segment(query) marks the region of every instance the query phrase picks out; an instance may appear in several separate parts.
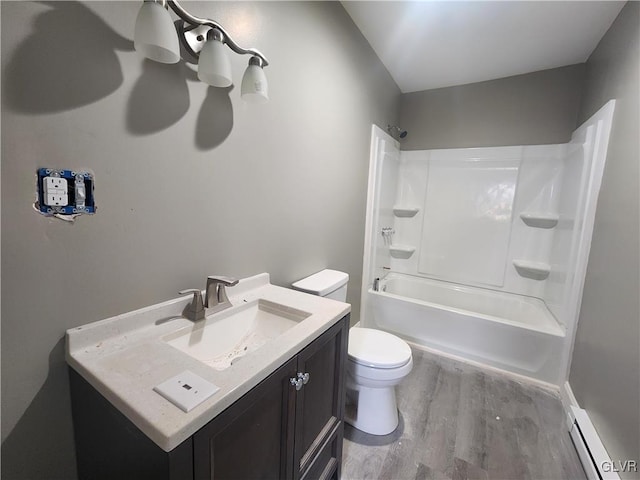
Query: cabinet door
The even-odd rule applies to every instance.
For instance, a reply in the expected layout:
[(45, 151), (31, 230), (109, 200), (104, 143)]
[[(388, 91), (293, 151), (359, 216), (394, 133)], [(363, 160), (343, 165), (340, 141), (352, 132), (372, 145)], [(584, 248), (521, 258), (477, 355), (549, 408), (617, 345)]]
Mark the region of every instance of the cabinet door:
[(290, 479), (294, 477), (293, 464), (293, 444), (295, 401), (296, 392), (289, 379), (296, 374), (296, 360), (292, 359), (268, 377), (194, 435), (194, 471), (196, 479)]
[[(301, 352), (298, 356), (298, 372), (309, 375), (309, 380), (297, 394), (296, 407), (296, 437), (294, 461), (295, 479), (300, 478), (313, 463), (313, 471), (328, 472), (325, 465), (317, 465), (317, 461), (335, 463), (339, 479), (344, 411), (344, 379), (346, 363), (348, 328), (349, 316), (346, 316)], [(336, 438), (336, 448), (330, 448), (331, 454), (327, 456), (318, 454), (325, 451), (332, 438)]]

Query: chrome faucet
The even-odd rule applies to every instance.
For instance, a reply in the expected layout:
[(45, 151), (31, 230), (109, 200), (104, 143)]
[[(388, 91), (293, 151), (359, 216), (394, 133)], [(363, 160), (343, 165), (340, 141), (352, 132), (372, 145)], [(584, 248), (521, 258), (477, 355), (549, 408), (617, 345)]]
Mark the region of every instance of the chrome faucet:
[(222, 276), (210, 276), (207, 278), (206, 291), (204, 305), (205, 309), (215, 309), (216, 312), (232, 306), (228, 298), (226, 291), (226, 286), (233, 286), (237, 284), (238, 280), (230, 277)]

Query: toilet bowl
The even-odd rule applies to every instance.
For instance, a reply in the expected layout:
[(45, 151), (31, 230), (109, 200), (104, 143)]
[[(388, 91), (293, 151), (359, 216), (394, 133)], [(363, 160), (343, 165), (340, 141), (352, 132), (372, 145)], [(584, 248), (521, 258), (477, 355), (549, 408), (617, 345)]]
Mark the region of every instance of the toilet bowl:
[(347, 410), (345, 421), (359, 430), (376, 435), (385, 435), (394, 431), (398, 424), (398, 414), (396, 400), (395, 387), (411, 372), (413, 365), (411, 350), (407, 343), (395, 336), (386, 332), (368, 328), (354, 327), (350, 329), (347, 368), (347, 396), (352, 405)]
[[(395, 387), (412, 370), (413, 364), (411, 350), (407, 343), (390, 333), (368, 328), (352, 327), (349, 332), (346, 387), (347, 393), (347, 404), (345, 421), (361, 431), (376, 435), (385, 435), (394, 431), (398, 424), (398, 414), (396, 402)], [(344, 302), (346, 301), (348, 273), (327, 269), (293, 283), (292, 288), (305, 292)]]

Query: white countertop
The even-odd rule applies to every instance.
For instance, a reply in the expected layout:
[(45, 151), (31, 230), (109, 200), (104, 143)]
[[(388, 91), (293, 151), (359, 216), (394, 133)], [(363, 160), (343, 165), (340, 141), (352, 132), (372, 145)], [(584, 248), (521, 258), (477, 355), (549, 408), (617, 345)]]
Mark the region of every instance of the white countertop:
[[(185, 327), (193, 326), (194, 322), (181, 317), (181, 312), (191, 300), (191, 296), (180, 298), (68, 330), (66, 337), (66, 357), (68, 364), (162, 449), (168, 452), (184, 441), (351, 311), (348, 304), (269, 284), (269, 274), (261, 274), (240, 281), (238, 285), (226, 289), (233, 307), (261, 298), (311, 313), (309, 317), (258, 349), (245, 355), (242, 360), (225, 370), (218, 371), (167, 344), (162, 338)], [(186, 413), (154, 391), (153, 387), (188, 369), (221, 389), (204, 402)]]

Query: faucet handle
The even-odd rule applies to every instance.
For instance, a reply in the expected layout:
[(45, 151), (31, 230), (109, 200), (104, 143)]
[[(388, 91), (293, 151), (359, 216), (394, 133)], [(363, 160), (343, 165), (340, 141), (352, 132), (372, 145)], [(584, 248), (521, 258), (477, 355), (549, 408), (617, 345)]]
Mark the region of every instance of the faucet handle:
[(237, 284), (239, 280), (232, 277), (223, 276), (219, 275), (210, 275), (212, 276), (208, 276), (208, 281), (213, 281), (220, 284), (227, 286), (233, 286)]
[(238, 280), (234, 278), (225, 276), (208, 276), (207, 281), (205, 307), (210, 308), (223, 304), (228, 304), (229, 300), (224, 287), (230, 286), (228, 287), (238, 284)]
[(181, 295), (192, 293), (193, 295), (193, 299), (191, 303), (184, 308), (183, 314), (186, 318), (193, 321), (200, 320), (205, 318), (205, 310), (201, 291), (197, 289), (187, 289), (177, 292)]

